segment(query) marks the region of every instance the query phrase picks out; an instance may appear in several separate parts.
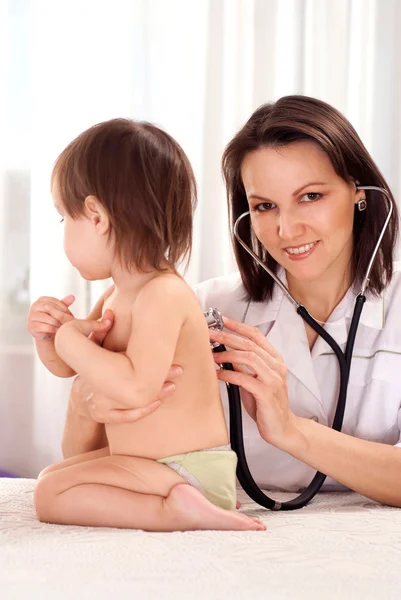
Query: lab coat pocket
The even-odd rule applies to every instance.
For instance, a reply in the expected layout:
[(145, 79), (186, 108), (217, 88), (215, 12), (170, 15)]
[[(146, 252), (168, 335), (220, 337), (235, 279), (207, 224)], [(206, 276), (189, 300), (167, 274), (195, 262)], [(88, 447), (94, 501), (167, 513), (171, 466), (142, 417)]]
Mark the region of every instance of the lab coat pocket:
[(355, 353), (353, 356), (350, 375), (350, 385), (365, 386), (372, 380), (379, 380), (399, 386), (401, 374), (401, 353), (382, 349), (371, 354)]

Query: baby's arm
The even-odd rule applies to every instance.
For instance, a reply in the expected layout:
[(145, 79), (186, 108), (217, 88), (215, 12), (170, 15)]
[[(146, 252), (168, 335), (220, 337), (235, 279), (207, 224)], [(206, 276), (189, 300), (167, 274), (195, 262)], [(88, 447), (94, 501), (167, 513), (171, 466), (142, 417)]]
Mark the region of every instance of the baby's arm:
[(74, 321), (63, 326), (56, 335), (56, 349), (60, 356), (77, 371), (94, 390), (120, 404), (122, 408), (139, 408), (151, 404), (157, 397), (162, 387), (172, 363), (179, 335), (185, 320), (186, 314), (184, 283), (176, 277), (163, 276), (156, 278), (147, 284), (140, 293), (132, 309), (132, 330), (127, 349), (126, 355), (109, 351), (90, 342), (87, 337), (99, 325), (85, 321)]
[[(33, 304), (28, 315), (28, 330), (34, 338), (37, 352), (41, 361), (50, 372), (59, 377), (66, 378), (76, 375), (76, 373), (57, 353), (55, 347), (55, 336), (60, 326), (75, 319), (68, 307), (74, 302), (74, 296), (70, 295), (60, 301), (56, 298), (42, 297)], [(110, 294), (114, 287), (114, 285), (103, 294), (87, 317), (88, 320), (96, 320), (101, 318), (104, 301)]]

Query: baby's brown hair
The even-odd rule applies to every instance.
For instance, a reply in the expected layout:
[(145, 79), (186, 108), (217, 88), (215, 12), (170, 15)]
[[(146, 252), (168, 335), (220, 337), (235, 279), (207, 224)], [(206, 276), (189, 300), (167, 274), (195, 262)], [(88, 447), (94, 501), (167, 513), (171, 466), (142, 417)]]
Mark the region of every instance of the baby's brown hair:
[(196, 182), (189, 160), (180, 146), (171, 136), (152, 124), (124, 119), (114, 119), (96, 125), (85, 131), (70, 143), (57, 159), (53, 169), (52, 182), (56, 180), (65, 211), (73, 218), (81, 218), (85, 213), (84, 199), (89, 196), (95, 196), (108, 213), (117, 254), (127, 268), (133, 267), (142, 270), (148, 266), (161, 271), (164, 259), (174, 268), (185, 259), (189, 260), (192, 242), (192, 218), (196, 203)]

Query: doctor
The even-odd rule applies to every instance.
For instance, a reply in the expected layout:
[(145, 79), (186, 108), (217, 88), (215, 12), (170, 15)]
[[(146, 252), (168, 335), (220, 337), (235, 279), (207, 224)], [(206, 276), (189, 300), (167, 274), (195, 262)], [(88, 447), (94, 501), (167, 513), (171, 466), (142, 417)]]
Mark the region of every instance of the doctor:
[[(220, 381), (241, 385), (244, 417), (244, 438), (249, 468), (261, 488), (299, 491), (308, 485), (316, 470), (327, 474), (324, 489), (349, 488), (387, 505), (401, 506), (401, 270), (393, 261), (398, 228), (398, 215), (395, 209), (372, 271), (354, 348), (343, 429), (341, 434), (330, 429), (335, 411), (339, 385), (338, 361), (327, 344), (301, 318), (283, 292), (235, 240), (233, 244), (240, 273), (207, 281), (195, 288), (204, 310), (215, 306), (226, 318), (226, 333), (211, 333), (211, 338), (229, 347), (228, 352), (214, 356), (217, 362), (232, 362), (236, 371), (218, 371)], [(248, 209), (251, 215), (241, 223), (241, 236), (281, 278), (295, 298), (319, 321), (344, 350), (356, 295), (387, 213), (386, 201), (380, 194), (357, 189), (357, 183), (390, 189), (350, 123), (331, 106), (310, 97), (290, 96), (260, 107), (227, 146), (222, 160), (231, 222)], [(102, 408), (91, 395), (84, 382), (77, 379), (72, 388), (62, 450), (65, 457), (101, 447), (104, 442), (101, 420)], [(171, 390), (180, 372), (175, 366), (160, 395), (161, 401)]]

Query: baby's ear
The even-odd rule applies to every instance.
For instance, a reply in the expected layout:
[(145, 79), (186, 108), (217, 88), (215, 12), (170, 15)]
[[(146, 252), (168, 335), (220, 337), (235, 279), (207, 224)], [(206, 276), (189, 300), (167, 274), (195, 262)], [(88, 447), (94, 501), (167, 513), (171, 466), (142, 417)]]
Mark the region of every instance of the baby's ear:
[(110, 222), (108, 214), (105, 208), (95, 196), (87, 196), (84, 203), (85, 205), (87, 218), (91, 221), (96, 228), (99, 234), (104, 235), (108, 233), (110, 228)]

